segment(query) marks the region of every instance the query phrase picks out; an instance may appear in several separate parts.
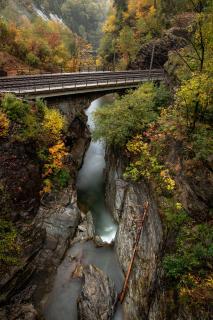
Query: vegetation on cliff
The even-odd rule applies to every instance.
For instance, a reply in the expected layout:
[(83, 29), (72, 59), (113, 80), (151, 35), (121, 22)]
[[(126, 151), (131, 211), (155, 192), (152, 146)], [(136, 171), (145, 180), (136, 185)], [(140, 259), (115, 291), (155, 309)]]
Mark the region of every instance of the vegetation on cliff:
[[(174, 49), (169, 53), (169, 59), (165, 66), (174, 82), (170, 85), (172, 98), (168, 101), (166, 88), (154, 87), (152, 83), (144, 85), (134, 92), (116, 100), (112, 107), (106, 107), (94, 114), (96, 125), (94, 137), (104, 139), (107, 143), (117, 147), (122, 148), (129, 160), (129, 165), (124, 176), (135, 181), (146, 179), (155, 191), (159, 204), (159, 210), (164, 223), (165, 233), (165, 250), (162, 264), (165, 274), (165, 285), (168, 290), (173, 289), (176, 294), (177, 302), (191, 312), (194, 318), (210, 319), (211, 292), (213, 287), (212, 278), (212, 238), (213, 234), (212, 223), (212, 209), (211, 196), (208, 192), (208, 187), (212, 188), (213, 122), (213, 101), (212, 60), (213, 52), (212, 21), (212, 3), (207, 1), (183, 1), (173, 4), (170, 11), (170, 1), (132, 1), (115, 1), (113, 11), (106, 24), (105, 29), (106, 33), (101, 47), (103, 60), (110, 62), (113, 58), (113, 51), (116, 47), (116, 61), (125, 67), (135, 59), (143, 43), (149, 43), (154, 38), (160, 38), (167, 28), (172, 26), (172, 21), (182, 22), (188, 34), (185, 44), (180, 50)], [(183, 176), (191, 191), (197, 183), (196, 191), (203, 205), (203, 209), (199, 209), (199, 204), (188, 203), (182, 189)], [(107, 41), (113, 42), (113, 38), (117, 40), (113, 48), (107, 45)], [(138, 40), (138, 47), (130, 45)], [(156, 97), (159, 97), (158, 104), (156, 108)], [(203, 170), (205, 178), (200, 175)]]
[[(0, 120), (1, 121), (0, 126), (4, 130), (1, 130), (1, 138), (6, 140), (9, 136), (13, 142), (32, 143), (35, 145), (37, 155), (43, 166), (43, 178), (45, 178), (43, 184), (49, 187), (55, 182), (60, 188), (60, 184), (64, 185), (64, 178), (60, 181), (60, 177), (64, 176), (64, 165), (63, 161), (66, 156), (66, 148), (63, 139), (63, 134), (66, 129), (66, 119), (62, 116), (58, 110), (48, 108), (43, 101), (37, 99), (36, 104), (32, 105), (17, 98), (11, 94), (6, 94), (2, 100), (0, 108), (2, 116)], [(43, 191), (47, 191), (45, 187)]]
[[(70, 179), (69, 171), (66, 165), (66, 160), (67, 152), (63, 137), (66, 130), (66, 119), (62, 116), (58, 110), (49, 108), (42, 101), (38, 100), (32, 105), (15, 97), (13, 94), (6, 94), (1, 101), (0, 110), (0, 141), (2, 145), (7, 143), (10, 147), (20, 145), (23, 151), (26, 148), (30, 149), (33, 145), (34, 160), (40, 168), (42, 181), (40, 188), (40, 196), (42, 197), (45, 193), (49, 193), (52, 189), (59, 189), (67, 186)], [(0, 193), (1, 197), (0, 201), (1, 207), (0, 234), (0, 259), (2, 267), (19, 262), (16, 257), (20, 251), (19, 245), (20, 237), (18, 237), (15, 228), (7, 220), (12, 210), (16, 210), (12, 204), (15, 197), (10, 191), (11, 186), (7, 184), (7, 180), (3, 175), (0, 180)], [(25, 157), (24, 153), (22, 156)]]

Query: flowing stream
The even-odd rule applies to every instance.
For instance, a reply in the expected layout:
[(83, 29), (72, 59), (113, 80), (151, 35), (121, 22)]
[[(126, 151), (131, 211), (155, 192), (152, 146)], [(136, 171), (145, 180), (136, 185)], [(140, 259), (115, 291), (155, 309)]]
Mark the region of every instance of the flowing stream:
[[(76, 261), (80, 261), (82, 265), (92, 264), (103, 270), (114, 281), (117, 293), (121, 291), (124, 279), (118, 260), (113, 248), (110, 246), (99, 248), (96, 247), (92, 240), (87, 242), (81, 242), (77, 243), (68, 250), (67, 254), (58, 269), (54, 284), (53, 289), (49, 295), (44, 308), (44, 315), (46, 320), (77, 320), (77, 300), (82, 288), (82, 280), (79, 278), (73, 278), (72, 275), (76, 267)], [(95, 142), (91, 141), (89, 148), (86, 153), (83, 165), (78, 175), (77, 186), (79, 206), (82, 207), (87, 211), (91, 211), (94, 221), (96, 234), (100, 236), (104, 241), (110, 243), (114, 240), (117, 230), (117, 226), (113, 219), (111, 214), (106, 207), (105, 202), (104, 179), (105, 157), (105, 147), (103, 143), (99, 141)], [(93, 128), (92, 113), (105, 104), (113, 102), (113, 95), (108, 95), (94, 101), (86, 111), (88, 118), (88, 125)], [(113, 320), (124, 320), (122, 308), (119, 306)]]

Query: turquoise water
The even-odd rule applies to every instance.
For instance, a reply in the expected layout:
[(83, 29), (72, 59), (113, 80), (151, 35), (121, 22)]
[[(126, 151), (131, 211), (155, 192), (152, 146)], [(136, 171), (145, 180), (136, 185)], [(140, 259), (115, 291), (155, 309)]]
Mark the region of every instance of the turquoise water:
[[(104, 180), (105, 158), (105, 146), (103, 142), (99, 141), (95, 142), (91, 141), (89, 148), (86, 153), (83, 166), (79, 173), (77, 181), (78, 199), (80, 204), (82, 204), (89, 210), (90, 210), (93, 216), (96, 232), (103, 240), (110, 243), (115, 237), (117, 229), (117, 226), (113, 219), (111, 214), (107, 208), (105, 202)], [(88, 117), (88, 124), (91, 129), (94, 127), (92, 116), (94, 111), (102, 106), (107, 103), (112, 103), (113, 99), (113, 95), (108, 95), (94, 101), (89, 108), (86, 113)]]

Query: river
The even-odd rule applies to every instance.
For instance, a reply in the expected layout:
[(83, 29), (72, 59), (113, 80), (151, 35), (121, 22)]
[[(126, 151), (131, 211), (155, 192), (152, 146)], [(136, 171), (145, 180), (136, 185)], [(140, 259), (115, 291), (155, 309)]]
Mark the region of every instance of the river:
[[(82, 280), (78, 278), (73, 279), (72, 274), (76, 266), (75, 260), (80, 260), (83, 265), (92, 264), (103, 270), (114, 281), (117, 292), (121, 291), (124, 279), (123, 274), (113, 247), (109, 246), (100, 248), (96, 247), (92, 240), (87, 242), (81, 242), (77, 243), (69, 249), (57, 272), (52, 290), (48, 297), (47, 301), (44, 308), (44, 315), (46, 320), (77, 320), (77, 300), (82, 288)], [(105, 147), (103, 142), (99, 141), (95, 142), (92, 140), (85, 156), (83, 165), (78, 175), (77, 182), (77, 187), (79, 207), (83, 207), (85, 211), (90, 211), (93, 217), (96, 234), (100, 236), (104, 242), (112, 243), (116, 235), (117, 227), (111, 214), (107, 208), (105, 202), (104, 174), (105, 164)], [(103, 105), (112, 103), (114, 98), (113, 95), (108, 95), (94, 101), (86, 111), (88, 118), (88, 126), (92, 129), (94, 125), (92, 118), (92, 114), (97, 108), (101, 108)], [(119, 306), (113, 320), (124, 320), (122, 308)]]

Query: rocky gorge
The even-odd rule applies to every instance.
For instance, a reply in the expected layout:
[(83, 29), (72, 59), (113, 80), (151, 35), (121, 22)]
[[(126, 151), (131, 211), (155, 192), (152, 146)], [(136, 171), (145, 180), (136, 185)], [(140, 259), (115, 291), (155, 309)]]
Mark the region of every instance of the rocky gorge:
[[(11, 194), (17, 195), (13, 199), (13, 210), (11, 214), (16, 213), (13, 219), (22, 235), (22, 245), (23, 249), (20, 263), (16, 266), (11, 268), (6, 274), (1, 275), (0, 285), (1, 295), (1, 305), (4, 306), (0, 311), (1, 319), (37, 319), (39, 314), (32, 305), (33, 300), (35, 305), (40, 298), (41, 287), (48, 291), (49, 281), (60, 263), (75, 233), (80, 220), (80, 211), (77, 204), (77, 196), (75, 186), (75, 179), (76, 173), (81, 164), (90, 139), (89, 131), (86, 125), (86, 117), (84, 113), (84, 104), (74, 106), (66, 103), (62, 105), (62, 111), (66, 116), (68, 120), (68, 125), (67, 144), (70, 148), (70, 155), (69, 166), (73, 177), (69, 186), (60, 192), (53, 193), (42, 199), (39, 206), (39, 195), (41, 176), (40, 168), (32, 159), (33, 148), (27, 145), (19, 144), (19, 148), (11, 148), (10, 141), (5, 143), (1, 147), (4, 151), (1, 158), (1, 179), (4, 179), (10, 187)], [(11, 167), (11, 159), (16, 159), (16, 166)], [(28, 175), (24, 175), (24, 170), (28, 172)], [(17, 176), (17, 172), (20, 172), (20, 176)], [(22, 179), (25, 176), (26, 180)]]
[[(183, 307), (177, 297), (175, 290), (170, 288), (162, 265), (162, 260), (165, 255), (171, 248), (176, 234), (167, 234), (166, 229), (165, 220), (159, 208), (159, 199), (157, 194), (153, 188), (153, 185), (144, 180), (137, 183), (131, 182), (124, 179), (124, 174), (128, 161), (126, 154), (118, 151), (112, 148), (108, 148), (106, 154), (106, 161), (107, 165), (106, 174), (106, 191), (107, 203), (118, 225), (118, 229), (115, 241), (115, 249), (124, 274), (127, 273), (133, 251), (137, 233), (138, 223), (143, 213), (143, 208), (146, 201), (149, 203), (148, 213), (141, 231), (141, 235), (128, 286), (124, 303), (124, 313), (127, 319), (155, 320), (176, 319), (180, 320), (193, 319), (203, 319), (204, 315), (201, 309), (195, 313), (186, 306)], [(176, 172), (175, 179), (177, 187), (177, 193), (185, 208), (199, 220), (201, 211), (209, 220), (209, 208), (211, 205), (212, 176), (211, 163), (211, 157), (205, 167), (200, 161), (192, 168), (197, 175), (193, 177), (188, 173), (191, 165), (181, 157), (180, 146), (170, 142), (170, 146), (164, 162), (176, 164)], [(205, 190), (204, 194), (200, 190)]]
[[(69, 319), (71, 313), (73, 319), (77, 319), (77, 311), (80, 319), (112, 319), (115, 311), (114, 307), (118, 292), (122, 289), (123, 276), (115, 254), (110, 243), (113, 239), (116, 230), (110, 215), (104, 205), (104, 198), (102, 194), (102, 181), (104, 161), (104, 148), (98, 143), (95, 153), (97, 158), (100, 177), (94, 192), (100, 187), (101, 202), (97, 202), (97, 209), (104, 212), (103, 220), (95, 221), (88, 209), (84, 209), (84, 205), (79, 203), (76, 185), (77, 172), (81, 166), (90, 141), (90, 135), (84, 110), (88, 107), (89, 102), (84, 99), (75, 101), (66, 100), (57, 105), (68, 120), (68, 127), (66, 142), (70, 149), (68, 158), (70, 171), (72, 175), (72, 179), (68, 187), (60, 191), (54, 191), (42, 197), (41, 201), (36, 200), (36, 191), (38, 200), (40, 186), (35, 183), (41, 180), (39, 167), (35, 170), (35, 163), (27, 165), (29, 155), (22, 145), (22, 158), (25, 162), (24, 166), (20, 159), (16, 167), (6, 176), (7, 171), (2, 167), (1, 177), (8, 181), (12, 181), (12, 175), (23, 166), (29, 173), (25, 182), (17, 178), (15, 182), (19, 189), (19, 198), (25, 197), (25, 206), (18, 209), (14, 202), (14, 222), (22, 236), (22, 254), (19, 264), (11, 268), (1, 276), (1, 304), (0, 313), (1, 319), (7, 320), (18, 319), (58, 319), (61, 315), (61, 306), (63, 310), (63, 319)], [(31, 193), (27, 192), (29, 185), (25, 183), (31, 180), (36, 171), (39, 179), (32, 181)], [(55, 106), (57, 102), (49, 101), (49, 106)], [(64, 286), (69, 286), (69, 291), (64, 290)], [(64, 304), (63, 294), (67, 295)], [(93, 156), (95, 143), (91, 150)], [(79, 295), (78, 310), (77, 309), (77, 299)], [(2, 163), (9, 163), (4, 158)], [(95, 233), (95, 225), (99, 233)], [(56, 292), (57, 302), (54, 300)], [(83, 172), (83, 185), (85, 177)], [(19, 187), (22, 182), (24, 187)], [(31, 209), (33, 202), (35, 206)], [(17, 149), (13, 149), (14, 154)], [(93, 283), (91, 292), (91, 283)], [(89, 158), (89, 166), (91, 162)]]
[[(90, 320), (94, 319), (109, 320), (137, 319), (144, 320), (183, 320), (192, 318), (191, 312), (179, 305), (175, 291), (167, 288), (167, 282), (162, 265), (162, 259), (174, 238), (166, 236), (164, 219), (159, 209), (159, 199), (151, 184), (144, 180), (135, 183), (123, 177), (128, 161), (125, 153), (105, 146), (97, 142), (91, 141), (87, 120), (88, 116), (92, 127), (91, 113), (102, 103), (102, 98), (93, 102), (85, 115), (85, 110), (89, 104), (87, 100), (73, 101), (65, 100), (58, 105), (62, 113), (66, 115), (69, 129), (66, 138), (66, 143), (70, 146), (69, 165), (72, 176), (72, 180), (68, 187), (58, 192), (53, 192), (41, 199), (40, 206), (36, 200), (36, 193), (39, 189), (36, 181), (40, 181), (39, 170), (29, 160), (26, 146), (22, 147), (25, 153), (14, 169), (22, 167), (29, 172), (27, 180), (16, 179), (14, 186), (24, 183), (17, 194), (17, 199), (21, 198), (24, 192), (24, 205), (15, 210), (14, 220), (24, 236), (24, 248), (20, 264), (14, 267), (1, 278), (1, 303), (0, 316), (2, 320), (29, 319), (64, 320), (73, 319)], [(185, 208), (197, 215), (198, 220), (201, 209), (208, 220), (208, 208), (211, 201), (211, 158), (204, 168), (199, 161), (192, 170), (197, 170), (196, 181), (189, 172), (190, 164), (181, 157), (180, 146), (171, 142), (165, 161), (175, 163), (177, 191)], [(117, 303), (132, 256), (137, 235), (138, 224), (142, 217), (146, 201), (148, 205), (148, 212), (142, 228), (134, 262), (125, 296), (123, 306)], [(4, 158), (2, 163), (6, 165), (1, 172), (1, 178), (6, 173), (10, 183), (13, 177), (7, 174), (13, 170), (5, 171), (9, 162)], [(105, 96), (107, 103), (113, 100), (113, 96)], [(31, 193), (25, 191), (29, 189), (28, 181), (35, 183), (30, 186)], [(57, 101), (49, 101), (49, 106), (54, 105)], [(7, 149), (7, 143), (1, 147)], [(4, 157), (10, 157), (4, 152)], [(206, 192), (200, 193), (200, 188)], [(14, 154), (18, 150), (13, 148)], [(36, 173), (38, 178), (33, 178)]]

